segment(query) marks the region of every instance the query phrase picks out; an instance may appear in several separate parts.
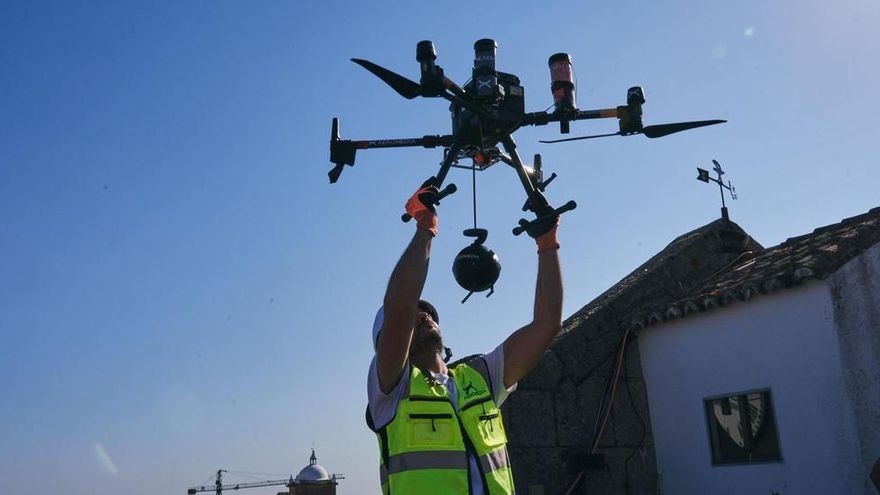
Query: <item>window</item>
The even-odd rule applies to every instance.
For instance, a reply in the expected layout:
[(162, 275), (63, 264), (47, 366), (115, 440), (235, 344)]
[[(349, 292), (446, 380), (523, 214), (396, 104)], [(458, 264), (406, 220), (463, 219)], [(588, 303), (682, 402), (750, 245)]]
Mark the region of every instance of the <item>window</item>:
[(707, 418), (713, 465), (750, 463), (777, 462), (781, 460), (779, 444), (770, 391), (764, 390), (704, 399)]

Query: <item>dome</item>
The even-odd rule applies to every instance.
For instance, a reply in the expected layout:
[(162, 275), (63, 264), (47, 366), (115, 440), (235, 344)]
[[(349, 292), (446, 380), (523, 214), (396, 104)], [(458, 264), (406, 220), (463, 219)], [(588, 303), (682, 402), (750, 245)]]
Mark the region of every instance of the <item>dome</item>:
[(297, 476), (296, 480), (299, 482), (306, 482), (327, 481), (330, 479), (328, 473), (325, 468), (317, 464), (304, 467)]
[(330, 479), (329, 475), (325, 468), (317, 464), (317, 460), (313, 448), (309, 465), (303, 468), (296, 477), (296, 481), (299, 483), (310, 483), (322, 481), (329, 481)]

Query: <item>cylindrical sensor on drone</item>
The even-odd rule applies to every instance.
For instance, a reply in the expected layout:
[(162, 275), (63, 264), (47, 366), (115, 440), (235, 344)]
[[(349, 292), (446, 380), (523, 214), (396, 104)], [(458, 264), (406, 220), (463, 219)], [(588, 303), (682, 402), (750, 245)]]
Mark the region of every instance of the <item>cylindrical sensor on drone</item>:
[(559, 110), (571, 110), (576, 109), (576, 100), (575, 87), (571, 59), (568, 53), (556, 53), (549, 58), (549, 64), (551, 79), (551, 90), (554, 100), (555, 107)]
[(497, 43), (491, 39), (481, 39), (474, 43), (475, 58), (474, 61), (473, 78), (476, 94), (479, 97), (491, 98), (496, 96), (498, 83), (497, 78), (497, 73), (495, 67)]
[(432, 41), (428, 40), (418, 41), (416, 55), (417, 60), (422, 66), (422, 71), (425, 72), (427, 67), (433, 66), (437, 56), (435, 48)]

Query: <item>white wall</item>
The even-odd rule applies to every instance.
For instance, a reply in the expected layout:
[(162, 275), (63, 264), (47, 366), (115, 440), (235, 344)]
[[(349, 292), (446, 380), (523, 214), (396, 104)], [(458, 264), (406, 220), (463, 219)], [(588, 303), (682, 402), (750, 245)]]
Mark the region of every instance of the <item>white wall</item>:
[[(860, 461), (855, 415), (845, 389), (840, 362), (840, 346), (837, 335), (830, 288), (823, 282), (810, 282), (801, 287), (786, 289), (745, 302), (737, 302), (720, 309), (644, 329), (639, 334), (641, 358), (648, 394), (658, 468), (665, 494), (770, 494), (773, 490), (783, 494), (845, 494), (864, 493), (865, 472)], [(713, 467), (703, 398), (770, 387), (782, 455), (782, 462)]]
[[(835, 309), (835, 318), (838, 328), (841, 351), (841, 364), (848, 393), (853, 405), (859, 430), (862, 464), (868, 472), (880, 456), (880, 243), (842, 267), (828, 280)], [(869, 481), (865, 480), (867, 492), (874, 493)]]

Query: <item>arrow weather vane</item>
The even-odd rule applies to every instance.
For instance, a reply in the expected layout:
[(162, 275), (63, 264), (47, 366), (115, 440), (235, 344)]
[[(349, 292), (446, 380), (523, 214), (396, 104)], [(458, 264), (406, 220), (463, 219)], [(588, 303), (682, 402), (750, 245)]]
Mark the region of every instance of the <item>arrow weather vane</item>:
[(733, 187), (729, 180), (724, 184), (722, 177), (725, 173), (719, 163), (713, 159), (714, 168), (713, 169), (718, 175), (717, 179), (709, 176), (709, 171), (697, 167), (698, 175), (697, 180), (707, 183), (711, 181), (717, 183), (721, 194), (722, 204), (721, 213), (722, 211), (722, 217), (725, 221), (729, 221), (728, 213), (725, 202), (724, 189), (727, 189), (730, 193), (732, 201), (737, 199), (735, 187)]

